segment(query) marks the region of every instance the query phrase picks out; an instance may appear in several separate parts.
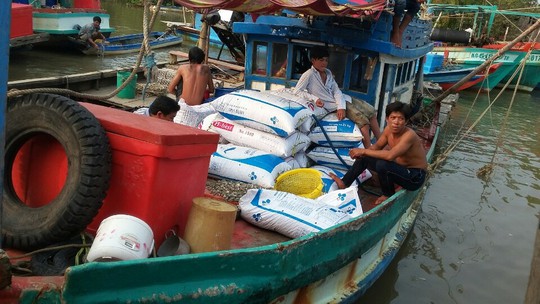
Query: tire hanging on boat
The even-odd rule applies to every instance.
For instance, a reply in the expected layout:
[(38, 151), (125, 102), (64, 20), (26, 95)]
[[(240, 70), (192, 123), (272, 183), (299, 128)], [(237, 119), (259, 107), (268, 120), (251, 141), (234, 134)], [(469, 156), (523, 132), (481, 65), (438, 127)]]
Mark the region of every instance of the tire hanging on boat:
[[(8, 100), (6, 112), (6, 125), (2, 230), (3, 242), (6, 247), (21, 249), (34, 249), (68, 239), (84, 230), (97, 214), (108, 189), (111, 172), (111, 151), (108, 139), (104, 130), (97, 119), (81, 105), (66, 97), (50, 94), (31, 94)], [(14, 162), (19, 151), (30, 139), (44, 135), (52, 136), (64, 149), (67, 160), (67, 176), (59, 194), (45, 205), (35, 208), (30, 207), (20, 200), (14, 188), (12, 177)]]

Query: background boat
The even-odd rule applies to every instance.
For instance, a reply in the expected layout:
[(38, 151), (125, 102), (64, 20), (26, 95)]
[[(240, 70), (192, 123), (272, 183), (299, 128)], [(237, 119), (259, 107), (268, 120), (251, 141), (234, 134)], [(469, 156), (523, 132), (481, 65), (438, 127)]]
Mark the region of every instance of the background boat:
[(107, 38), (116, 30), (110, 26), (110, 16), (105, 10), (101, 9), (101, 4), (99, 0), (74, 0), (72, 1), (56, 1), (52, 2), (48, 1), (46, 5), (33, 8), (32, 17), (33, 27), (34, 33), (44, 33), (49, 34), (50, 40), (40, 44), (40, 46), (45, 46), (59, 48), (70, 47), (71, 45), (68, 38), (77, 38), (80, 27), (93, 22), (93, 17), (98, 16), (101, 18), (100, 31)]
[[(440, 29), (436, 36), (431, 35), (433, 40), (441, 41), (443, 45), (435, 47), (433, 53), (442, 54), (446, 51), (447, 59), (456, 63), (472, 67), (480, 64), (501, 49), (506, 43), (496, 43), (494, 23), (504, 20), (504, 24), (511, 22), (510, 18), (518, 24), (507, 28), (505, 33), (501, 40), (505, 40), (509, 30), (524, 29), (530, 26), (530, 20), (539, 18), (540, 14), (521, 11), (499, 10), (497, 6), (466, 5), (430, 4), (429, 9), (438, 22), (446, 16), (452, 14), (461, 14), (462, 18), (466, 15), (475, 17), (463, 19), (459, 29)], [(518, 44), (496, 61), (503, 65), (486, 79), (482, 86), (483, 89), (490, 90), (497, 86), (501, 87), (508, 82), (518, 67), (520, 62), (525, 56), (534, 42)], [(540, 55), (537, 50), (533, 49), (524, 66), (524, 73), (518, 85), (518, 76), (514, 77), (510, 82), (511, 87), (516, 86), (520, 89), (529, 92), (537, 86), (540, 80)], [(537, 33), (531, 33), (528, 41), (534, 41)], [(469, 27), (468, 32), (462, 29)], [(484, 25), (480, 20), (486, 20)], [(477, 83), (474, 87), (480, 87)]]
[[(131, 34), (109, 37), (105, 42), (101, 41), (96, 41), (100, 49), (96, 49), (88, 46), (85, 42), (79, 41), (75, 41), (75, 43), (80, 43), (83, 48), (82, 52), (87, 55), (103, 54), (104, 55), (115, 55), (133, 53), (140, 51), (144, 37), (143, 33), (138, 34)], [(174, 46), (181, 44), (183, 40), (181, 36), (176, 35), (171, 32), (151, 32), (148, 36), (149, 45), (150, 45), (152, 49), (157, 49)]]
[[(432, 72), (426, 72), (424, 75), (424, 80), (427, 81), (439, 84), (442, 89), (446, 90), (450, 88), (476, 69), (473, 67), (465, 68), (459, 65), (451, 65), (442, 67)], [(471, 77), (470, 80), (458, 87), (455, 91), (459, 91), (467, 89), (473, 86), (482, 82), (497, 70), (501, 65), (501, 63), (496, 63), (491, 66), (486, 70), (477, 72), (477, 74)]]
[(10, 48), (17, 48), (25, 46), (30, 46), (36, 43), (47, 41), (49, 38), (49, 33), (34, 33), (32, 19), (32, 6), (24, 4), (12, 3), (11, 6), (11, 10), (10, 39), (10, 43), (9, 41)]

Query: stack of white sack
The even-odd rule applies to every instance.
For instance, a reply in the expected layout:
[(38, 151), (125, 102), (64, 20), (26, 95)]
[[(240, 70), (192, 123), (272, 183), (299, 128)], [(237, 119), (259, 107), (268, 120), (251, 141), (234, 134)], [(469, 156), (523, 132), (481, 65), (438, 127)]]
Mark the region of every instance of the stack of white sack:
[(250, 189), (239, 201), (239, 206), (241, 210), (241, 216), (248, 222), (260, 227), (278, 232), (286, 236), (293, 238), (301, 237), (309, 233), (323, 230), (361, 215), (363, 211), (358, 194), (358, 188), (353, 186), (346, 189), (335, 191), (319, 197), (315, 200), (301, 197), (290, 193), (272, 190), (258, 189)]
[(218, 133), (220, 137), (230, 143), (240, 146), (249, 147), (273, 154), (282, 158), (286, 158), (306, 149), (311, 142), (308, 136), (300, 132), (294, 132), (286, 137), (281, 137), (272, 133), (262, 131), (249, 127), (243, 125), (225, 118), (218, 113), (207, 116), (199, 128), (213, 132)]
[(211, 155), (208, 174), (213, 177), (240, 181), (260, 186), (266, 188), (274, 188), (276, 177), (292, 168), (291, 166), (278, 156), (255, 149), (229, 144), (224, 145), (220, 143), (216, 152)]
[(224, 117), (239, 124), (283, 137), (287, 137), (298, 130), (296, 129), (310, 118), (312, 111), (308, 110), (305, 106), (293, 101), (268, 92), (268, 91), (261, 92), (249, 90), (239, 90), (219, 97), (212, 101), (213, 108)]
[[(257, 150), (261, 155), (270, 154), (281, 158), (284, 163), (288, 164), (289, 169), (309, 166), (305, 151), (312, 141), (300, 128), (311, 122), (311, 116), (315, 113), (322, 116), (327, 112), (321, 108), (316, 109), (314, 103), (300, 96), (296, 96), (289, 91), (267, 91), (261, 92), (249, 90), (239, 90), (216, 98), (211, 104), (218, 113), (207, 116), (199, 126), (200, 129), (220, 134), (220, 143), (228, 143), (233, 144), (237, 147), (251, 148), (251, 151)], [(266, 181), (262, 183), (257, 179), (238, 177), (237, 166), (218, 166), (213, 162), (223, 161), (224, 157), (222, 155), (218, 157), (211, 157), (210, 172), (212, 172), (212, 166), (221, 168), (219, 174), (211, 175), (223, 178), (239, 180), (259, 185), (264, 187), (273, 186), (274, 182)], [(237, 160), (229, 160), (229, 162), (240, 162)], [(288, 99), (295, 97), (295, 101)]]

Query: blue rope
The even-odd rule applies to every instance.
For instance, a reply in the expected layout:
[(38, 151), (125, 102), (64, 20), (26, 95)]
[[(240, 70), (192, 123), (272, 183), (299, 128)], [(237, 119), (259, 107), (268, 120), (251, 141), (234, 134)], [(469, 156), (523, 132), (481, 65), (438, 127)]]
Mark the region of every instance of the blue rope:
[[(321, 124), (319, 119), (313, 114), (312, 115), (312, 116), (316, 123), (320, 128), (327, 141), (334, 153), (344, 166), (349, 170), (351, 166), (348, 165), (339, 154), (333, 144), (331, 140), (327, 134), (325, 129), (324, 128)], [(365, 188), (357, 176), (355, 179), (357, 183), (359, 188), (368, 193), (379, 196), (381, 195), (377, 193), (369, 190)]]
[(152, 68), (157, 65), (156, 64), (154, 57), (154, 53), (153, 52), (149, 53), (151, 54), (145, 55), (144, 60), (145, 58), (145, 67), (148, 71), (146, 84), (145, 85), (142, 91), (142, 97), (143, 103), (145, 100), (145, 96), (146, 90), (151, 81), (152, 77)]

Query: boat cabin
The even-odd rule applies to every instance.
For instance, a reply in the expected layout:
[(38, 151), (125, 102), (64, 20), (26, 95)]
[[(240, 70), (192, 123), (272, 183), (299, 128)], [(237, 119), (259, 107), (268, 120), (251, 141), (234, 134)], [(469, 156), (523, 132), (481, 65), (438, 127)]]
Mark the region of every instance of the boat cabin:
[(250, 17), (244, 22), (234, 23), (233, 32), (245, 35), (246, 45), (246, 58), (251, 58), (245, 62), (245, 88), (256, 90), (271, 90), (294, 87), (303, 72), (311, 67), (309, 49), (316, 44), (328, 46), (330, 54), (328, 67), (332, 72), (343, 93), (364, 100), (378, 109), (380, 124), (384, 123), (384, 109), (388, 103), (398, 100), (408, 103), (419, 95), (420, 89), (415, 83), (422, 83), (416, 80), (421, 74), (424, 57), (433, 47), (429, 37), (431, 22), (415, 18), (405, 32), (402, 48), (395, 47), (389, 40), (392, 27), (392, 15), (383, 11), (378, 20), (323, 16), (306, 18), (282, 16), (260, 16), (254, 20)]

